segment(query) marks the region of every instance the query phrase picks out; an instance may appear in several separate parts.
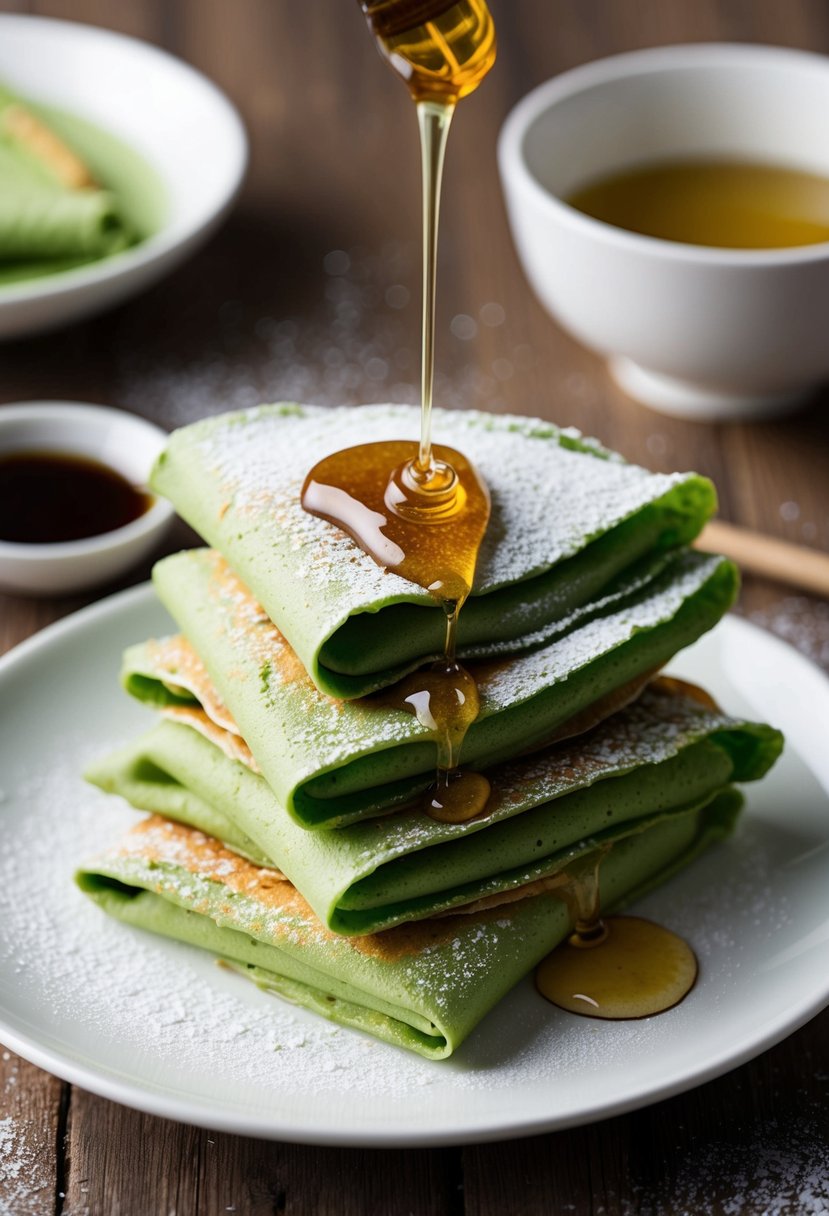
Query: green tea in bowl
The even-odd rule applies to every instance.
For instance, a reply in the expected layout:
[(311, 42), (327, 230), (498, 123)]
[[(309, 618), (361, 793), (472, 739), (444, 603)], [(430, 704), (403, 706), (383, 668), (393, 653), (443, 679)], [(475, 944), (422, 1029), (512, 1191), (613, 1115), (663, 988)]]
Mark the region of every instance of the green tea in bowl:
[(641, 235), (695, 245), (738, 249), (775, 249), (829, 242), (829, 177), (772, 163), (708, 158), (647, 162), (602, 176), (570, 194), (565, 201), (588, 216)]

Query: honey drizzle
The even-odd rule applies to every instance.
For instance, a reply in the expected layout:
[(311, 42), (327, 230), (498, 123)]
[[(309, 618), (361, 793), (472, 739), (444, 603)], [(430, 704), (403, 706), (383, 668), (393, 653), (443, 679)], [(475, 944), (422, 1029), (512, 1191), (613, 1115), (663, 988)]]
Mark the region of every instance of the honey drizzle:
[(443, 660), (374, 698), (375, 703), (413, 713), (432, 735), (437, 745), (437, 777), (424, 808), (431, 817), (457, 823), (482, 812), (491, 791), (486, 777), (457, 769), (463, 740), (480, 707), (475, 679), (456, 660), (458, 617), (472, 586), (478, 550), (489, 518), (490, 502), (487, 488), (461, 453), (432, 446), (436, 268), (441, 182), (447, 139), (456, 102), (477, 87), (495, 59), (494, 23), (484, 0), (359, 0), (381, 53), (406, 83), (416, 104), (421, 147), (423, 216), (423, 258), (421, 430), (419, 446), (395, 442), (363, 445), (330, 456), (310, 471), (302, 491), (302, 507), (344, 529), (377, 563), (426, 589), (446, 614), (446, 630)]
[(416, 106), (420, 135), (422, 164), (423, 228), (421, 407), (421, 434), (419, 452), (412, 472), (415, 478), (425, 479), (434, 478), (438, 471), (435, 467), (431, 440), (434, 363), (435, 308), (437, 247), (441, 185), (446, 146), (454, 105), (443, 102), (419, 101)]
[(682, 938), (652, 921), (632, 916), (601, 917), (599, 867), (610, 845), (577, 862), (563, 874), (563, 882), (551, 892), (566, 903), (573, 923), (573, 933), (539, 964), (535, 978), (538, 991), (556, 1006), (579, 1015), (610, 1020), (621, 1020), (653, 1016), (675, 1006), (688, 994), (697, 979), (698, 965), (693, 950)]
[(408, 477), (411, 493), (409, 508), (412, 512), (426, 509), (423, 500), (432, 489), (445, 490), (452, 481), (452, 469), (436, 465), (432, 451), (431, 428), (434, 357), (436, 263), (441, 183), (448, 134), (456, 102), (473, 91), (493, 65), (496, 53), (494, 24), (485, 0), (359, 0), (381, 55), (405, 82), (415, 102), (421, 144), (423, 216), (423, 277), (421, 397), (421, 440), (416, 460), (405, 471), (397, 470), (398, 479)]
[(471, 463), (458, 450), (437, 446), (438, 461), (451, 469), (457, 486), (440, 511), (436, 506), (428, 522), (402, 514), (396, 508), (400, 487), (387, 470), (405, 468), (415, 457), (416, 445), (410, 442), (385, 441), (342, 450), (320, 461), (309, 473), (302, 491), (302, 507), (344, 529), (377, 563), (427, 590), (446, 615), (444, 654), (439, 663), (404, 678), (394, 686), (365, 699), (366, 703), (411, 712), (434, 737), (437, 748), (437, 779), (424, 807), (430, 816), (454, 823), (481, 813), (491, 790), (484, 776), (457, 770), (463, 740), (479, 709), (477, 684), (471, 674), (456, 660), (457, 619), (473, 583), (478, 550), (489, 520), (490, 494)]

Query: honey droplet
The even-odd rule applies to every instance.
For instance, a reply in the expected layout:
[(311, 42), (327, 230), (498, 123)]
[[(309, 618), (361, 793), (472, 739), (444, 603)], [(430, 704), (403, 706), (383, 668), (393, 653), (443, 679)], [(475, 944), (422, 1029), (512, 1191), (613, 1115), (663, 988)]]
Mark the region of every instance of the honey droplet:
[(421, 467), (416, 443), (389, 440), (340, 450), (320, 461), (307, 476), (301, 496), (304, 509), (342, 528), (379, 564), (425, 589), (445, 612), (446, 626), (443, 660), (366, 699), (366, 703), (412, 712), (434, 737), (437, 749), (437, 781), (424, 806), (430, 816), (458, 823), (481, 812), (489, 795), (489, 782), (477, 774), (455, 774), (464, 737), (479, 713), (479, 698), (475, 679), (455, 658), (459, 612), (472, 587), (479, 548), (489, 520), (490, 500), (488, 489), (471, 464), (460, 452), (442, 446), (434, 448), (428, 464)]
[[(434, 735), (438, 746), (438, 767), (444, 771), (457, 767), (462, 742), (468, 728), (478, 715), (479, 705), (477, 687), (470, 673), (459, 664), (440, 661), (432, 666), (413, 673), (390, 687), (365, 698), (363, 702), (369, 706), (392, 708), (412, 713), (422, 725)], [(445, 738), (441, 738), (441, 724), (445, 724)]]
[(490, 796), (491, 788), (489, 780), (482, 774), (466, 770), (456, 770), (451, 772), (439, 771), (437, 780), (426, 801), (426, 812), (432, 818), (443, 823), (459, 823), (468, 821), (485, 810)]
[(365, 698), (365, 704), (410, 712), (433, 735), (437, 749), (437, 779), (424, 800), (424, 809), (430, 817), (443, 822), (463, 822), (481, 813), (487, 805), (491, 788), (488, 779), (480, 774), (457, 769), (464, 737), (479, 711), (478, 689), (472, 675), (458, 663), (442, 660), (432, 666), (413, 673), (389, 688)]
[(454, 468), (450, 464), (434, 458), (434, 453), (430, 450), (429, 463), (423, 466), (419, 463), (421, 455), (393, 470), (386, 488), (385, 503), (393, 513), (410, 522), (430, 524), (443, 522), (459, 514), (465, 507), (467, 496), (466, 490)]
[(433, 450), (439, 464), (450, 468), (454, 479), (449, 487), (434, 489), (428, 485), (415, 488), (408, 473), (418, 458), (418, 445), (409, 441), (385, 441), (344, 449), (324, 458), (308, 474), (302, 492), (302, 507), (344, 529), (382, 568), (389, 569), (428, 591), (438, 603), (455, 602), (460, 606), (472, 587), (478, 551), (489, 520), (490, 502), (488, 490), (470, 462), (461, 453), (438, 444)]
[(595, 941), (586, 940), (584, 930), (574, 934), (543, 960), (536, 972), (536, 986), (541, 994), (558, 1007), (580, 1015), (609, 1020), (635, 1019), (654, 1015), (676, 1006), (694, 986), (698, 972), (697, 958), (688, 943), (669, 930), (651, 921), (636, 916), (616, 916), (597, 923), (605, 928)]

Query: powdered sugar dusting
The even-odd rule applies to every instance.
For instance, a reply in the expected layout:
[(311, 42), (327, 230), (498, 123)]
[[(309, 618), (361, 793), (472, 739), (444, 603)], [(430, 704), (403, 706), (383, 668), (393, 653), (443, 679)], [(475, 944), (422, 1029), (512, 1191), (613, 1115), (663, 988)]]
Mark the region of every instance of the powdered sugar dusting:
[(748, 1212), (763, 1216), (825, 1216), (829, 1211), (829, 1172), (826, 1167), (826, 1142), (818, 1127), (821, 1111), (815, 1111), (793, 1121), (785, 1116), (758, 1121), (745, 1141), (736, 1143), (720, 1134), (707, 1140), (693, 1142), (693, 1151), (677, 1158), (677, 1165), (671, 1181), (671, 1197), (669, 1205), (640, 1186), (633, 1186), (634, 1199), (624, 1201), (620, 1216), (695, 1216), (712, 1210), (712, 1197), (725, 1194), (714, 1209), (726, 1216), (743, 1216)]
[[(585, 536), (606, 529), (609, 518), (620, 518), (680, 480), (679, 475), (655, 481), (643, 469), (560, 447), (558, 428), (535, 421), (437, 410), (433, 427), (440, 440), (464, 450), (478, 466), (493, 496), (493, 516), (479, 558), (475, 589), (490, 589), (527, 576), (579, 548)], [(217, 479), (224, 497), (255, 526), (278, 514), (279, 525), (290, 533), (295, 548), (301, 550), (309, 580), (324, 586), (330, 578), (332, 564), (357, 557), (349, 574), (357, 593), (364, 577), (377, 586), (379, 596), (395, 592), (381, 589), (388, 580), (353, 540), (302, 510), (299, 497), (305, 477), (315, 462), (342, 448), (368, 442), (418, 437), (419, 412), (411, 407), (375, 406), (323, 410), (302, 406), (292, 412), (266, 407), (209, 423), (191, 451), (209, 477)], [(576, 441), (578, 432), (566, 432), (566, 438)]]
[(670, 576), (655, 582), (633, 603), (584, 624), (546, 646), (498, 664), (491, 669), (491, 675), (485, 667), (479, 681), (482, 717), (525, 700), (590, 663), (598, 656), (620, 645), (635, 633), (646, 630), (672, 618), (684, 602), (697, 592), (713, 576), (721, 561), (715, 557), (700, 562), (698, 555), (688, 553), (680, 556), (670, 569)]
[[(463, 837), (553, 799), (639, 767), (663, 763), (694, 742), (717, 730), (739, 727), (740, 722), (709, 706), (671, 680), (660, 679), (644, 690), (638, 699), (587, 733), (535, 756), (530, 756), (487, 770), (497, 795), (491, 798), (486, 810), (474, 819), (454, 824), (435, 821), (417, 809), (403, 810), (378, 820), (355, 824), (343, 830), (342, 839), (355, 873), (372, 871), (378, 866), (416, 850)], [(229, 756), (256, 771), (252, 760), (233, 750), (235, 735), (223, 740), (218, 727), (208, 732), (190, 717), (180, 718), (181, 711), (163, 711), (163, 716), (172, 716), (194, 727)], [(164, 760), (150, 753), (151, 762), (163, 768)]]
[[(196, 649), (201, 651), (222, 695), (272, 788), (284, 801), (295, 784), (386, 746), (430, 737), (430, 731), (409, 714), (355, 702), (338, 702), (318, 692), (307, 678), (289, 681), (269, 678), (284, 663), (285, 642), (274, 625), (260, 620), (255, 631), (235, 625), (247, 592), (236, 579), (227, 580), (223, 564), (216, 556), (198, 550), (166, 559), (159, 569), (159, 587)], [(478, 675), (481, 703), (481, 720), (531, 699), (628, 641), (635, 634), (670, 620), (684, 603), (713, 576), (722, 559), (685, 552), (635, 600), (586, 623), (544, 647), (483, 669)], [(175, 595), (165, 593), (166, 579), (173, 581)], [(263, 707), (266, 711), (267, 729), (263, 729)]]
[[(114, 843), (137, 818), (122, 803), (83, 785), (77, 775), (78, 751), (59, 760), (49, 774), (27, 781), (10, 793), (10, 800), (32, 807), (33, 814), (21, 813), (0, 862), (0, 971), (14, 974), (21, 989), (31, 988), (33, 1002), (51, 1009), (55, 1027), (78, 1020), (90, 1036), (100, 1036), (104, 1045), (119, 1041), (140, 1060), (155, 1057), (175, 1068), (177, 1062), (191, 1071), (256, 1085), (325, 1092), (343, 1085), (343, 1073), (356, 1065), (355, 1076), (365, 1067), (365, 1041), (358, 1037), (357, 1061), (351, 1060), (351, 1039), (320, 1019), (298, 1017), (290, 1008), (256, 993), (245, 980), (221, 981), (205, 974), (203, 952), (182, 948), (124, 926), (107, 917), (75, 888), (71, 872), (109, 841)], [(417, 1068), (398, 1052), (391, 1052), (400, 1069)], [(394, 1070), (389, 1069), (385, 1085), (393, 1082)]]
[[(386, 1113), (401, 1126), (434, 1126), (434, 1113), (444, 1103), (463, 1103), (468, 1118), (497, 1119), (505, 1093), (521, 1094), (521, 1104), (540, 1102), (545, 1112), (578, 1107), (585, 1093), (631, 1092), (630, 1061), (637, 1060), (636, 1087), (650, 1075), (655, 1086), (681, 1043), (698, 1044), (700, 1035), (735, 1034), (732, 995), (753, 978), (752, 949), (770, 958), (779, 939), (803, 921), (798, 885), (792, 886), (781, 869), (780, 839), (755, 824), (641, 907), (691, 939), (704, 965), (700, 985), (682, 1007), (653, 1021), (600, 1027), (556, 1012), (536, 997), (529, 982), (520, 985), (478, 1028), (453, 1059), (435, 1064), (330, 1024), (260, 993), (245, 981), (215, 969), (203, 952), (156, 938), (110, 920), (73, 886), (70, 870), (119, 837), (136, 816), (117, 801), (83, 785), (76, 771), (104, 746), (105, 713), (91, 723), (92, 733), (62, 733), (47, 772), (6, 784), (5, 845), (0, 862), (0, 976), (11, 976), (14, 996), (0, 996), (1, 1004), (23, 1009), (60, 1044), (68, 1039), (101, 1068), (144, 1086), (148, 1077), (215, 1107), (285, 1120), (286, 1102), (306, 1116), (310, 1103), (322, 1126), (330, 1125), (330, 1104), (346, 1095), (343, 1130)], [(790, 799), (792, 786), (785, 759), (768, 784)], [(738, 1004), (750, 1021), (751, 1003)]]
[[(295, 570), (307, 583), (308, 595), (325, 593), (333, 580), (343, 583), (344, 612), (394, 595), (429, 602), (427, 595), (412, 596), (412, 584), (382, 571), (346, 534), (302, 510), (299, 497), (305, 476), (317, 461), (339, 449), (366, 442), (418, 437), (419, 412), (411, 407), (380, 405), (326, 410), (310, 406), (268, 406), (211, 419), (173, 437), (157, 483), (210, 542), (232, 559), (235, 534), (242, 521), (243, 531), (285, 532), (296, 555)], [(479, 557), (474, 590), (485, 591), (529, 577), (577, 551), (590, 539), (687, 480), (688, 474), (653, 474), (613, 457), (593, 441), (537, 420), (492, 416), (469, 411), (436, 411), (434, 430), (439, 440), (462, 450), (475, 462), (491, 490), (494, 509)], [(206, 483), (225, 509), (220, 514), (193, 512), (190, 489)], [(337, 570), (347, 565), (347, 579), (338, 581)]]
[(53, 1180), (45, 1167), (46, 1154), (38, 1150), (37, 1141), (42, 1135), (42, 1129), (31, 1120), (18, 1119), (9, 1115), (0, 1119), (0, 1216), (40, 1216), (53, 1208)]

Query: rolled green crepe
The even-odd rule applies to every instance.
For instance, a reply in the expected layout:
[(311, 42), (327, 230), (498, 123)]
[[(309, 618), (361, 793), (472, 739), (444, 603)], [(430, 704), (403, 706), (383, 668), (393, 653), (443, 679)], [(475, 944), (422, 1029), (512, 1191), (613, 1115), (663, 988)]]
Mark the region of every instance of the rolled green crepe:
[[(427, 592), (392, 572), (383, 570), (338, 528), (303, 511), (300, 500), (303, 481), (316, 461), (337, 450), (364, 442), (418, 437), (419, 411), (406, 405), (327, 409), (283, 404), (207, 419), (173, 433), (157, 463), (150, 482), (228, 562), (284, 634), (318, 688), (336, 697), (355, 698), (389, 683), (442, 652), (446, 617)], [(716, 506), (712, 484), (693, 474), (656, 475), (626, 462), (575, 432), (532, 419), (467, 412), (435, 411), (434, 432), (439, 441), (460, 450), (475, 463), (492, 492), (492, 516), (480, 553), (473, 592), (459, 617), (459, 655), (465, 660), (515, 652), (548, 641), (574, 611), (597, 599), (642, 561), (692, 541)]]
[[(111, 194), (103, 190), (75, 192), (56, 190), (29, 191), (6, 186), (4, 181), (0, 197), (0, 261), (89, 260), (109, 255), (127, 247), (131, 243), (119, 216), (116, 202)], [(3, 150), (0, 147), (0, 180), (5, 170)]]
[[(195, 830), (153, 816), (137, 827), (120, 846), (84, 867), (77, 876), (80, 887), (106, 911), (124, 922), (208, 949), (266, 989), (327, 1018), (435, 1059), (448, 1057), (489, 1010), (567, 934), (569, 923), (565, 904), (550, 891), (477, 913), (404, 925), (381, 934), (355, 938), (334, 935), (321, 924), (295, 889), (268, 870), (261, 870)], [(613, 845), (600, 864), (602, 905), (606, 911), (668, 877), (732, 827), (741, 796), (730, 789), (717, 797), (703, 810), (677, 815)]]
[(196, 827), (259, 863), (279, 866), (328, 928), (340, 934), (375, 933), (402, 922), (426, 917), (509, 893), (548, 879), (583, 853), (704, 805), (726, 785), (761, 778), (779, 754), (783, 738), (771, 727), (734, 720), (696, 698), (696, 691), (671, 680), (658, 680), (636, 702), (587, 733), (530, 758), (489, 770), (494, 792), (484, 813), (462, 824), (438, 823), (416, 808), (333, 832), (308, 832), (291, 821), (263, 778), (244, 763), (221, 750), (228, 732), (207, 739), (192, 726), (165, 720), (132, 744), (95, 764), (85, 775), (94, 783), (141, 808)]
[(0, 263), (81, 262), (109, 255), (127, 247), (133, 239), (115, 197), (110, 191), (96, 186), (75, 189), (67, 187), (30, 148), (12, 135), (5, 120), (12, 110), (21, 111), (18, 101), (0, 89)]
[[(367, 701), (337, 701), (319, 692), (284, 638), (219, 555), (209, 550), (190, 550), (158, 562), (153, 575), (158, 593), (198, 656), (279, 803), (304, 827), (337, 827), (410, 802), (432, 782), (437, 760), (435, 734), (406, 712)], [(716, 623), (734, 598), (737, 582), (735, 567), (724, 559), (683, 551), (666, 559), (663, 571), (635, 591), (540, 648), (476, 669), (482, 708), (462, 744), (461, 764), (488, 767), (551, 741), (557, 730), (591, 706), (657, 669)], [(162, 648), (152, 643), (129, 649), (125, 657), (123, 679), (128, 692), (155, 706), (194, 704), (195, 699), (163, 660)]]

